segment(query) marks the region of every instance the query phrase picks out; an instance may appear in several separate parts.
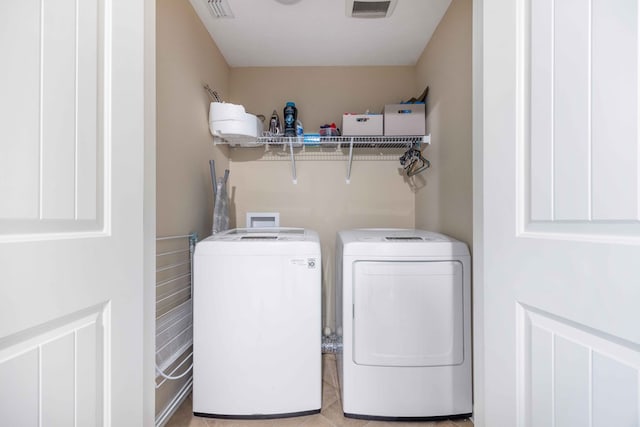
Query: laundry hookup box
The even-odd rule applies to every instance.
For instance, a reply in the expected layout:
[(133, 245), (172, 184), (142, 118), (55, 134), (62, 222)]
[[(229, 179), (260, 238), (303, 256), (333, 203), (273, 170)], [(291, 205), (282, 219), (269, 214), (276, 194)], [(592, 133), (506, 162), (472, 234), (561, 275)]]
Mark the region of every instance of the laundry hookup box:
[(383, 135), (383, 114), (351, 114), (347, 113), (342, 116), (342, 136), (379, 136)]
[(387, 104), (384, 108), (384, 136), (413, 135), (425, 135), (426, 124), (425, 113), (425, 104)]

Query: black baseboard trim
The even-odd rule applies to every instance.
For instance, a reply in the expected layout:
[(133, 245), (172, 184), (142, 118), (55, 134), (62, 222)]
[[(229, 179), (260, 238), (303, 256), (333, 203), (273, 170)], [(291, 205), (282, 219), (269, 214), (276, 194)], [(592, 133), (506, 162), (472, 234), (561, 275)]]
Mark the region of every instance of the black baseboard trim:
[(288, 413), (270, 414), (241, 415), (216, 414), (210, 413), (193, 412), (194, 415), (200, 417), (227, 419), (250, 420), (267, 420), (272, 419), (287, 418), (298, 417), (316, 414), (320, 413), (320, 409), (316, 409), (314, 410), (304, 411)]
[(442, 416), (409, 417), (380, 416), (375, 416), (359, 414), (344, 413), (345, 418), (349, 418), (366, 420), (377, 421), (394, 421), (411, 422), (434, 421), (459, 419), (470, 418), (472, 415), (472, 413), (455, 414)]

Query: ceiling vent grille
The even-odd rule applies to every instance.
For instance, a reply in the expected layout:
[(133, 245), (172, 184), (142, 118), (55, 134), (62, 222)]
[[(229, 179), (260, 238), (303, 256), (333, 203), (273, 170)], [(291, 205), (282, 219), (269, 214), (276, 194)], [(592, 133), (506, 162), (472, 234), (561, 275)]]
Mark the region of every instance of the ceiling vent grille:
[(358, 18), (383, 18), (388, 17), (392, 14), (398, 0), (379, 1), (381, 0), (346, 0), (346, 16)]
[(210, 11), (215, 18), (234, 18), (233, 14), (227, 0), (206, 0)]

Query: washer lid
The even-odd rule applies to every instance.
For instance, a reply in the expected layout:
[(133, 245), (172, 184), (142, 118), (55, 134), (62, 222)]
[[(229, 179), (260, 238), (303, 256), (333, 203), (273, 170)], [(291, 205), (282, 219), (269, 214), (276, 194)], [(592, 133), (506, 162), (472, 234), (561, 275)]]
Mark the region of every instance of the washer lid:
[(232, 229), (211, 236), (206, 240), (227, 241), (312, 241), (317, 239), (317, 234), (313, 231), (300, 228), (266, 227), (268, 228), (242, 228)]
[(262, 228), (234, 229), (212, 235), (196, 244), (195, 256), (208, 255), (277, 255), (298, 253), (303, 254), (320, 254), (320, 246), (318, 234), (314, 231), (307, 229), (270, 227), (272, 228)]

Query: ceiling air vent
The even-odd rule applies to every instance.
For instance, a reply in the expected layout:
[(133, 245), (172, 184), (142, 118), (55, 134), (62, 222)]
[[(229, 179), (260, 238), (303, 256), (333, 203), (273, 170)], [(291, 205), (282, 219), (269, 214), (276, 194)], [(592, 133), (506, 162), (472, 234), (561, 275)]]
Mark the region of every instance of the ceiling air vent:
[(206, 0), (210, 11), (215, 18), (234, 18), (233, 14), (227, 0)]
[(346, 13), (348, 17), (363, 18), (384, 18), (390, 16), (395, 8), (397, 0), (382, 1), (376, 0), (346, 0)]

